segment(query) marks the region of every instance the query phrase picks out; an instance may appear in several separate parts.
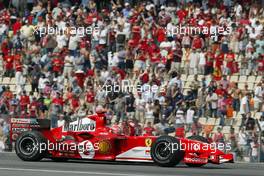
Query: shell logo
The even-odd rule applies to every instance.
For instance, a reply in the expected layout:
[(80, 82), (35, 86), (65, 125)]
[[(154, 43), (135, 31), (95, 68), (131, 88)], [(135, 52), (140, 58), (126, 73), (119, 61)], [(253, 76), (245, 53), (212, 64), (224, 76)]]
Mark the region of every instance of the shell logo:
[(101, 140), (103, 141), (99, 141), (99, 146), (98, 144), (99, 148), (99, 153), (104, 154), (110, 153), (109, 152), (111, 148), (111, 145), (109, 141), (107, 140)]

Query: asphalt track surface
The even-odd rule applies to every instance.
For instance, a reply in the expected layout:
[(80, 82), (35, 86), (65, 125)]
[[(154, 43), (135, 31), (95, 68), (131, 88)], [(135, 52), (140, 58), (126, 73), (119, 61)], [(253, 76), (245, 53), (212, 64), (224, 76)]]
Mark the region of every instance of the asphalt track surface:
[(151, 163), (142, 163), (120, 162), (110, 162), (94, 161), (72, 160), (65, 162), (54, 162), (48, 159), (45, 159), (39, 162), (26, 162), (22, 161), (17, 157), (15, 153), (0, 153), (0, 176), (48, 176), (46, 175), (55, 176), (264, 176), (264, 164), (248, 164), (242, 163), (215, 165), (209, 164), (201, 168), (190, 168), (182, 164), (172, 168), (165, 168), (156, 166)]

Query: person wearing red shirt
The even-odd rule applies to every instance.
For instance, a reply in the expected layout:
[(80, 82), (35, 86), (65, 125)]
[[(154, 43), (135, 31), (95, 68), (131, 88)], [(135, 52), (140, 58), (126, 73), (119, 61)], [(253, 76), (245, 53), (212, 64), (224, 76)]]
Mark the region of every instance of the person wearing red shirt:
[(4, 57), (5, 72), (5, 76), (9, 77), (13, 77), (14, 75), (14, 56), (12, 55), (8, 55)]
[(188, 22), (191, 26), (195, 26), (196, 25), (196, 21), (197, 19), (193, 17), (193, 14), (190, 14), (190, 18), (189, 18)]
[(138, 45), (141, 38), (141, 32), (140, 34), (141, 28), (140, 26), (133, 26), (132, 29), (132, 40), (133, 40), (135, 45)]
[(226, 90), (224, 90), (222, 85), (221, 83), (215, 91), (215, 93), (219, 96), (220, 95), (225, 96), (223, 95), (227, 94)]
[(152, 133), (156, 130), (151, 126), (151, 122), (148, 122), (146, 127), (143, 129), (144, 133), (144, 136), (153, 136), (154, 134)]
[(258, 70), (259, 72), (263, 72), (264, 70), (264, 55), (263, 53), (262, 59), (258, 60)]
[(127, 120), (126, 120), (122, 122), (121, 129), (121, 134), (123, 134), (129, 136), (130, 135), (130, 131), (129, 124)]
[(148, 57), (147, 55), (146, 57), (146, 53), (142, 50), (138, 50), (138, 52), (135, 57), (135, 62), (134, 66), (135, 64), (135, 69), (139, 71), (141, 71), (145, 70), (146, 66), (145, 60), (146, 61)]
[(38, 116), (39, 105), (40, 105), (36, 98), (37, 97), (33, 97), (33, 99), (31, 103), (30, 102), (29, 110), (29, 114), (30, 118), (37, 118)]
[(195, 49), (202, 49), (204, 46), (204, 42), (202, 38), (201, 38), (197, 35), (196, 35), (193, 40), (192, 43), (192, 48)]
[(125, 71), (123, 69), (116, 67), (114, 67), (112, 68), (114, 72), (118, 75), (120, 80), (121, 80), (125, 79), (126, 75)]
[(119, 125), (119, 122), (117, 121), (115, 121), (111, 128), (112, 132), (112, 133), (117, 134), (121, 134), (121, 129)]
[(28, 105), (30, 105), (30, 99), (28, 95), (27, 96), (26, 91), (23, 91), (21, 96), (20, 97), (20, 106), (22, 111), (27, 111)]
[(149, 73), (148, 69), (144, 71), (142, 75), (140, 75), (140, 79), (143, 84), (150, 82), (149, 81)]
[(219, 143), (223, 143), (224, 141), (224, 136), (222, 132), (221, 133), (222, 129), (223, 128), (219, 127), (217, 129), (217, 133), (215, 133), (213, 137), (213, 141), (218, 144)]
[(224, 58), (224, 53), (221, 53), (219, 49), (216, 51), (215, 58), (215, 67), (216, 67), (220, 69), (221, 69), (223, 64)]
[(19, 31), (21, 29), (22, 25), (19, 18), (18, 17), (15, 23), (14, 23), (12, 27), (13, 31), (13, 34), (16, 35), (17, 31)]
[(63, 100), (59, 92), (57, 92), (56, 95), (56, 97), (52, 99), (52, 104), (59, 105), (59, 106), (63, 106), (64, 102), (63, 104)]
[(78, 97), (75, 95), (74, 95), (71, 100), (71, 108), (73, 112), (77, 112), (80, 106), (80, 104), (79, 97)]
[(89, 112), (93, 109), (93, 105), (95, 101), (95, 94), (92, 88), (90, 88), (92, 87), (88, 88), (86, 95), (86, 103), (88, 111)]
[(159, 26), (158, 27), (156, 30), (156, 32), (155, 36), (157, 37), (157, 41), (160, 43), (166, 40), (166, 30), (163, 28)]
[(94, 77), (94, 71), (92, 69), (88, 69), (86, 73), (86, 77)]
[(210, 48), (209, 50), (206, 54), (206, 60), (205, 73), (206, 75), (211, 74), (213, 73), (214, 69), (213, 67), (214, 63), (214, 55), (211, 51)]
[(230, 50), (229, 51), (226, 55), (225, 58), (226, 62), (226, 66), (225, 70), (227, 75), (229, 75), (233, 73), (234, 73), (234, 64), (235, 54), (231, 52), (233, 51)]
[(159, 52), (159, 49), (156, 44), (155, 44), (153, 39), (151, 38), (152, 39), (148, 39), (148, 44), (147, 49), (146, 49), (149, 55), (151, 55), (155, 52)]
[(64, 65), (64, 63), (60, 57), (57, 57), (53, 59), (52, 62), (52, 68), (55, 75), (55, 77), (57, 77), (62, 73), (62, 69)]
[(176, 12), (176, 13), (179, 19), (179, 21), (181, 24), (184, 19), (188, 14), (189, 13), (185, 10), (183, 9), (181, 9)]
[(141, 39), (139, 47), (141, 49), (145, 52), (147, 51), (149, 46), (148, 45), (148, 40), (146, 38), (142, 38), (144, 39)]
[(2, 52), (4, 57), (8, 55), (9, 50), (8, 43), (8, 39), (4, 39), (6, 40), (2, 41), (1, 48)]
[(158, 71), (154, 70), (157, 69), (157, 65), (160, 63), (161, 59), (160, 60), (161, 56), (160, 51), (161, 50), (157, 49), (153, 51), (150, 55), (150, 65), (152, 70), (156, 73)]
[(128, 120), (129, 134), (129, 136), (135, 136), (135, 131), (136, 133), (135, 126), (134, 122), (130, 119), (131, 120)]

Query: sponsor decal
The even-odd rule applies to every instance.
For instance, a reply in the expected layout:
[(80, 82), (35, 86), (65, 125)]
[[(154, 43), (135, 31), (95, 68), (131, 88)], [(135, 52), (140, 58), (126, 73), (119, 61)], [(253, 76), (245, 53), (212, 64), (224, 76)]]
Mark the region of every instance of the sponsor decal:
[(95, 155), (95, 149), (91, 141), (87, 140), (84, 141), (80, 143), (79, 144), (78, 150), (81, 157), (81, 158), (88, 159), (93, 159)]
[(146, 150), (145, 153), (147, 156), (150, 156), (150, 150)]
[(145, 145), (148, 147), (150, 147), (152, 143), (152, 139), (150, 138), (146, 138), (145, 141)]
[(11, 123), (26, 124), (32, 124), (37, 123), (37, 120), (35, 119), (29, 119), (15, 118), (11, 118)]
[(78, 118), (76, 121), (72, 122), (70, 122), (70, 123), (63, 126), (63, 132), (69, 131), (82, 132), (88, 132), (95, 131), (96, 126), (96, 122), (94, 120), (87, 118)]
[(101, 140), (103, 141), (99, 141), (99, 146), (98, 144), (99, 148), (99, 152), (102, 154), (105, 154), (109, 153), (110, 149), (111, 149), (111, 145), (109, 141), (107, 140)]
[(184, 158), (184, 161), (188, 163), (207, 163), (207, 159), (205, 158)]

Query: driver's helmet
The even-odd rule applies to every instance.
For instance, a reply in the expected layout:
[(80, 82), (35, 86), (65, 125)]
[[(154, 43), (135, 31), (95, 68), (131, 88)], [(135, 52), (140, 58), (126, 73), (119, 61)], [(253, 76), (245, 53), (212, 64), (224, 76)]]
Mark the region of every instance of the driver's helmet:
[(105, 107), (104, 109), (102, 105), (98, 105), (95, 110), (96, 113), (99, 114), (107, 112), (106, 111)]

